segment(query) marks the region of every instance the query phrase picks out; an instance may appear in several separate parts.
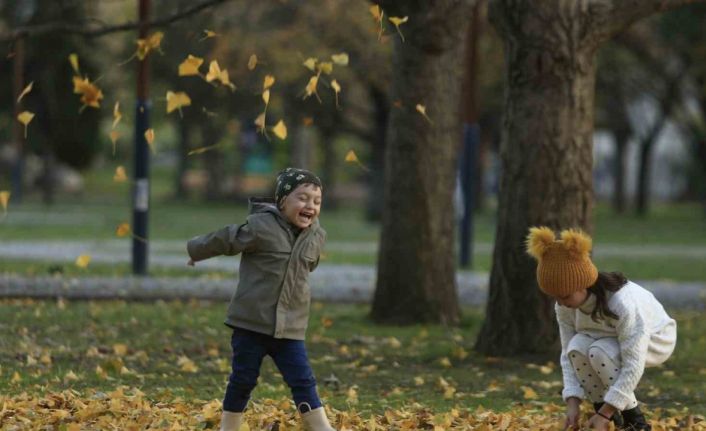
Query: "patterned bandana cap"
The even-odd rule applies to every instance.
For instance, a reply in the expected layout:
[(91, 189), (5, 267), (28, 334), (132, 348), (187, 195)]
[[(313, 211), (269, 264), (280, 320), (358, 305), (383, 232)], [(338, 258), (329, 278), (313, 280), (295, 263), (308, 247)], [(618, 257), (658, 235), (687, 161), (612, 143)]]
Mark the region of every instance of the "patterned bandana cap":
[(289, 167), (278, 173), (275, 191), (275, 201), (278, 206), (285, 197), (300, 185), (309, 183), (317, 186), (323, 189), (321, 181), (316, 175), (309, 171), (302, 169)]

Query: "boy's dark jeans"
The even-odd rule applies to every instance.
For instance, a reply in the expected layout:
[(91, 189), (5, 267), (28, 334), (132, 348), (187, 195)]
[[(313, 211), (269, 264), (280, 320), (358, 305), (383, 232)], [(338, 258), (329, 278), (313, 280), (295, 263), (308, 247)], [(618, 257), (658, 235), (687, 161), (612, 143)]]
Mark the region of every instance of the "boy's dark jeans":
[(233, 352), (232, 363), (232, 370), (227, 387), (223, 403), (223, 410), (231, 412), (244, 412), (251, 393), (256, 385), (262, 361), (267, 354), (271, 357), (291, 390), (293, 398), (298, 410), (305, 412), (322, 406), (321, 402), (316, 391), (316, 382), (308, 360), (304, 342), (300, 340), (278, 339), (267, 335), (237, 328), (233, 332), (231, 343)]

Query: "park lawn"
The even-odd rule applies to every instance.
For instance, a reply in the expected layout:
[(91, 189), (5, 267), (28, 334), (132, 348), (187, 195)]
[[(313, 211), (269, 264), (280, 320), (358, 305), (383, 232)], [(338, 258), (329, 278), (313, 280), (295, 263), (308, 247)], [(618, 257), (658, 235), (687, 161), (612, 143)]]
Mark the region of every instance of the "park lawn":
[[(69, 396), (108, 393), (122, 387), (139, 389), (153, 404), (182, 402), (197, 405), (220, 398), (229, 372), (229, 329), (221, 324), (226, 304), (197, 301), (184, 302), (58, 301), (3, 300), (0, 307), (0, 384), (0, 400), (10, 401), (73, 389)], [(367, 319), (367, 306), (317, 303), (313, 305), (307, 344), (322, 398), (329, 406), (340, 411), (353, 411), (365, 418), (388, 411), (427, 410), (434, 413), (483, 409), (507, 413), (534, 411), (559, 420), (562, 411), (553, 404), (560, 403), (561, 375), (555, 358), (507, 359), (481, 357), (473, 351), (473, 344), (482, 321), (482, 313), (476, 309), (465, 309), (461, 326), (452, 328), (437, 325), (400, 327), (374, 325)], [(706, 412), (706, 367), (702, 360), (706, 347), (706, 321), (697, 312), (673, 311), (679, 323), (679, 343), (673, 357), (661, 368), (647, 370), (637, 397), (651, 409), (662, 408), (669, 410), (653, 412), (653, 416), (687, 418), (690, 412)], [(267, 358), (252, 399), (259, 403), (269, 400), (280, 406), (288, 406), (289, 392), (271, 361)], [(703, 421), (699, 416), (689, 420)]]

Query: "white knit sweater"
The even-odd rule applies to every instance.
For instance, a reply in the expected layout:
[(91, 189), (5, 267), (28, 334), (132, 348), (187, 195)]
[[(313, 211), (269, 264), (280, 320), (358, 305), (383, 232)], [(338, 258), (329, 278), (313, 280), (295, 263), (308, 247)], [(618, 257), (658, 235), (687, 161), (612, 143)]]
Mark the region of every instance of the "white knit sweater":
[(565, 400), (571, 397), (584, 398), (584, 392), (567, 355), (567, 346), (577, 332), (594, 338), (615, 337), (619, 342), (622, 361), (622, 367), (615, 382), (608, 390), (603, 400), (621, 410), (626, 408), (630, 395), (634, 391), (642, 376), (645, 367), (658, 365), (668, 358), (672, 351), (676, 342), (676, 322), (669, 316), (653, 294), (635, 283), (629, 282), (615, 293), (607, 292), (608, 304), (609, 309), (618, 315), (619, 319), (606, 318), (593, 321), (590, 314), (595, 304), (595, 295), (589, 295), (585, 303), (576, 309), (561, 306), (557, 303), (555, 309), (559, 326), (562, 349), (560, 361), (563, 375), (564, 387), (562, 395)]

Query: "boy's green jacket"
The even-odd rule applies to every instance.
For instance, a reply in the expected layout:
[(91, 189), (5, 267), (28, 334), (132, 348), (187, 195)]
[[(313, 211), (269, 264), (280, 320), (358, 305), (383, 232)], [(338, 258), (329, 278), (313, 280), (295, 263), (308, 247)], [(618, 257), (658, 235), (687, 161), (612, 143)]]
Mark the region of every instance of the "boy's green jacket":
[(250, 198), (250, 214), (244, 224), (227, 226), (217, 231), (191, 239), (187, 244), (187, 250), (193, 262), (220, 255), (235, 255), (242, 252), (238, 287), (230, 302), (225, 322), (228, 326), (241, 328), (281, 338), (304, 340), (307, 326), (310, 306), (310, 292), (308, 282), (308, 274), (317, 267), (326, 234), (316, 218), (310, 227), (301, 231), (298, 236), (276, 207), (273, 200)]

